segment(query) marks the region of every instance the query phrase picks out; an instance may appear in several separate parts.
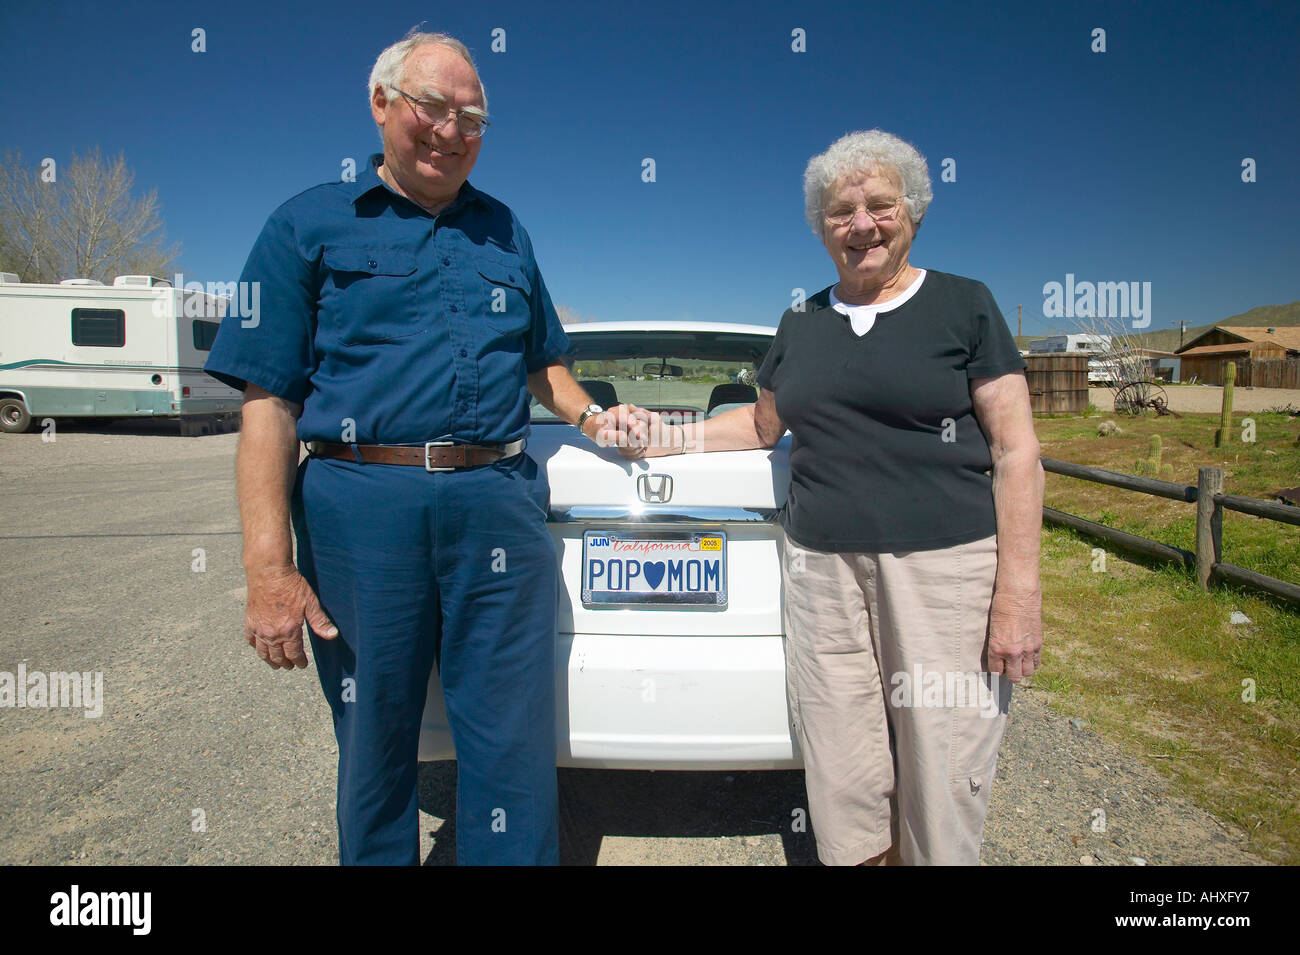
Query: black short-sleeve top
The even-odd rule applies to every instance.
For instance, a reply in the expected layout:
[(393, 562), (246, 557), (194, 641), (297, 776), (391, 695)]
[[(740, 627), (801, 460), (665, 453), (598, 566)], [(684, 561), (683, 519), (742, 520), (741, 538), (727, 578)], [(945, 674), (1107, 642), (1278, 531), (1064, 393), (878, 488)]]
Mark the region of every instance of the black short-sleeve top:
[(859, 338), (845, 315), (831, 307), (830, 287), (785, 313), (756, 381), (773, 392), (779, 417), (792, 433), (791, 485), (780, 519), (788, 535), (801, 546), (823, 551), (891, 553), (937, 549), (980, 539), (996, 532), (989, 445), (974, 415), (969, 381), (1017, 372), (1027, 367), (988, 288), (978, 281), (929, 269), (917, 293), (895, 309), (879, 312), (873, 327)]

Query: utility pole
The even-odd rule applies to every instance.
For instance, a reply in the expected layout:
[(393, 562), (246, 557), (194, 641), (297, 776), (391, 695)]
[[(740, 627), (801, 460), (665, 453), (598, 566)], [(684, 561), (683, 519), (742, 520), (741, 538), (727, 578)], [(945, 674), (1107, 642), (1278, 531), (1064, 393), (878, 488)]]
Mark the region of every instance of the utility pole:
[(1018, 304), (1017, 309), (1018, 316), (1017, 325), (1017, 336), (1018, 338), (1022, 336), (1022, 305)]
[(1184, 342), (1185, 320), (1180, 320), (1180, 339), (1179, 348), (1182, 349)]

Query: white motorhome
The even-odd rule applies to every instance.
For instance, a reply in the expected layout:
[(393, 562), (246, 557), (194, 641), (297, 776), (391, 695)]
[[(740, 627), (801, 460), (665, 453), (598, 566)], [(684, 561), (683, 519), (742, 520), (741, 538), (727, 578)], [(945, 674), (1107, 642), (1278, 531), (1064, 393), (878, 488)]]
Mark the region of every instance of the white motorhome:
[(1110, 335), (1090, 334), (1072, 334), (1046, 337), (1029, 342), (1029, 354), (1034, 355), (1080, 355), (1099, 356), (1090, 358), (1088, 362), (1088, 385), (1111, 385), (1123, 380), (1119, 364), (1108, 357), (1112, 351), (1112, 339)]
[(21, 283), (13, 273), (0, 273), (0, 431), (20, 433), (48, 418), (73, 417), (115, 418), (162, 417), (178, 419), (181, 434), (196, 434), (237, 428), (242, 394), (202, 371), (229, 300), (203, 291), (173, 288), (166, 280), (145, 276), (118, 276), (111, 287), (88, 279), (70, 279), (57, 284)]
[(1051, 336), (1034, 340), (1029, 343), (1030, 354), (1068, 354), (1072, 355), (1089, 354), (1104, 354), (1111, 350), (1111, 336), (1094, 334), (1072, 334)]

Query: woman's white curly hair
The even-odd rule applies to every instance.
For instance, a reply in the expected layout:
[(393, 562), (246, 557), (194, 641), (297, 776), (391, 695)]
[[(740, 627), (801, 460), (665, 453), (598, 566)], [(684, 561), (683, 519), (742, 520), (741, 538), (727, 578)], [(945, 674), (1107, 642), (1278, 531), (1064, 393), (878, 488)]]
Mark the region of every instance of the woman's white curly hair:
[(896, 176), (901, 183), (907, 212), (914, 227), (919, 226), (933, 197), (931, 183), (926, 160), (912, 145), (893, 135), (878, 129), (846, 134), (831, 145), (827, 151), (812, 158), (807, 165), (804, 176), (805, 212), (808, 225), (820, 239), (823, 235), (826, 191), (844, 176), (879, 170)]

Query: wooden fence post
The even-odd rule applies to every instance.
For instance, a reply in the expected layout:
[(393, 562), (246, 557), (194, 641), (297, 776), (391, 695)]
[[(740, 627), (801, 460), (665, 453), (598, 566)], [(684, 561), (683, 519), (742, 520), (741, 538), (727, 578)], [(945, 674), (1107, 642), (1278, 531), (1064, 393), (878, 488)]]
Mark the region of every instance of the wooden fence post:
[(1223, 494), (1224, 474), (1223, 469), (1211, 467), (1199, 467), (1198, 472), (1196, 536), (1195, 548), (1197, 581), (1203, 589), (1208, 589), (1213, 566), (1221, 560), (1222, 538), (1222, 505), (1214, 501), (1214, 496)]
[(1234, 389), (1237, 367), (1235, 362), (1229, 361), (1225, 363), (1223, 374), (1223, 388), (1220, 427), (1214, 432), (1214, 444), (1216, 448), (1220, 447), (1231, 439)]

